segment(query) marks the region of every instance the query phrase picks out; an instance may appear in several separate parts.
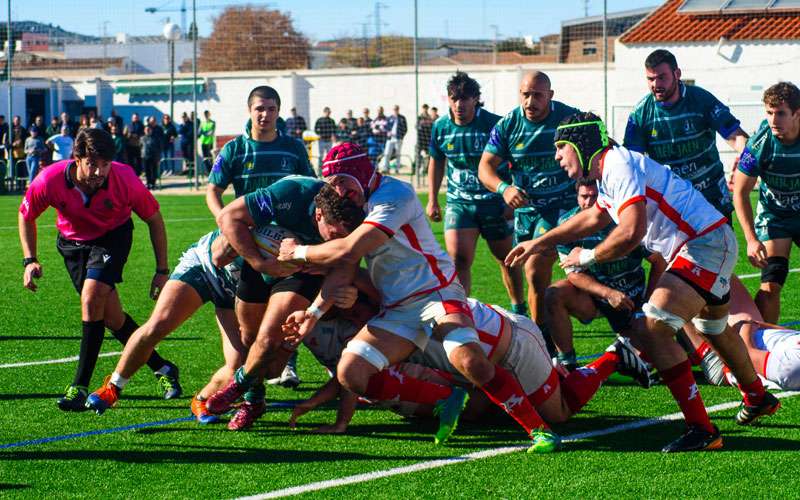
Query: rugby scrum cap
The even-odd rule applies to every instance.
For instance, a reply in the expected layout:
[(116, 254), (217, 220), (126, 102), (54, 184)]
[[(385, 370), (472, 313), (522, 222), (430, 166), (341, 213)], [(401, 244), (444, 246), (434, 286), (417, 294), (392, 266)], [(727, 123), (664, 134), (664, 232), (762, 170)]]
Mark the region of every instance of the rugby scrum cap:
[(583, 171), (584, 175), (588, 174), (593, 158), (609, 146), (610, 141), (603, 121), (596, 114), (588, 113), (577, 113), (565, 118), (557, 128), (555, 134), (554, 141), (556, 145), (568, 143), (575, 149)]
[(345, 142), (331, 148), (324, 159), (322, 169), (322, 176), (327, 177), (338, 175), (343, 175), (355, 179), (366, 195), (370, 183), (375, 173), (375, 169), (366, 152), (359, 145), (349, 142)]

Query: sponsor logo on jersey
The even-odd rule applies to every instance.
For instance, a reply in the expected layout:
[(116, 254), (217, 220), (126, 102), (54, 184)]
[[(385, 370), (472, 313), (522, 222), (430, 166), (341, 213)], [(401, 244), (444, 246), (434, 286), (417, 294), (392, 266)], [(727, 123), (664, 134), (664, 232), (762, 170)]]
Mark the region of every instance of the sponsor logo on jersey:
[(687, 133), (691, 133), (696, 132), (696, 129), (693, 122), (690, 120), (686, 120), (684, 124), (684, 131)]
[(520, 150), (524, 148), (524, 143), (520, 142), (515, 145), (515, 149)]
[(652, 138), (656, 138), (658, 137), (658, 133), (656, 129), (654, 127), (651, 131), (651, 134), (650, 134)]
[(212, 172), (216, 173), (221, 172), (224, 159), (222, 155), (218, 155), (212, 167)]
[(254, 162), (252, 161), (248, 161), (244, 163), (244, 169), (247, 170), (252, 170), (254, 167)]
[(450, 143), (449, 142), (446, 146), (446, 148), (448, 151), (452, 151), (454, 148), (455, 147), (454, 144)]
[(291, 169), (291, 167), (287, 158), (285, 157), (284, 157), (281, 162), (281, 170), (286, 171), (290, 171)]

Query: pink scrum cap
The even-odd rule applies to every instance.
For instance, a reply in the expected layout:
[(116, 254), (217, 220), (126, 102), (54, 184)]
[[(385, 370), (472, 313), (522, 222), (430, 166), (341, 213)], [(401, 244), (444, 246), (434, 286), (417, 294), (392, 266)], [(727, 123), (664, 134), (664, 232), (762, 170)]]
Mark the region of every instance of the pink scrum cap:
[(358, 145), (350, 142), (346, 142), (335, 146), (328, 152), (323, 162), (322, 171), (323, 178), (338, 175), (344, 175), (356, 180), (365, 194), (375, 173), (375, 169), (366, 152)]

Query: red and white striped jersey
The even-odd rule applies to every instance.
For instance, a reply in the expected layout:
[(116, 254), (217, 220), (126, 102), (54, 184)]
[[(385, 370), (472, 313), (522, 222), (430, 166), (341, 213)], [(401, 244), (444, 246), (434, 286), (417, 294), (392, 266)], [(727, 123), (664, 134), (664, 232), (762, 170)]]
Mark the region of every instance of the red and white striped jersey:
[(367, 205), (367, 215), (364, 223), (372, 225), (384, 231), (390, 238), (386, 243), (366, 256), (368, 271), (373, 282), (383, 296), (383, 307), (391, 307), (397, 305), (411, 298), (423, 295), (445, 287), (453, 281), (456, 275), (454, 263), (435, 238), (425, 216), (424, 210), (411, 184), (384, 175), (377, 189), (370, 195)]
[(601, 178), (598, 184), (599, 189), (597, 208), (607, 211), (615, 223), (619, 223), (620, 213), (630, 205), (639, 201), (645, 201), (647, 214), (647, 232), (642, 242), (649, 251), (660, 253), (669, 262), (685, 242), (711, 231), (725, 223), (727, 219), (712, 206), (690, 182), (677, 176), (667, 167), (643, 155), (620, 146), (616, 146), (609, 149), (601, 159)]

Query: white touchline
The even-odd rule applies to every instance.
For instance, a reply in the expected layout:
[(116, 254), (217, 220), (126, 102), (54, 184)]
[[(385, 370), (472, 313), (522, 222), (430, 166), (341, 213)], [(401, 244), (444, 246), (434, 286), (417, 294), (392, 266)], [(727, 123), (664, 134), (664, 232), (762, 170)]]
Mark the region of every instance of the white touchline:
[[(184, 218), (170, 219), (163, 221), (166, 223), (180, 222), (184, 222), (205, 221), (214, 222), (213, 218), (209, 213), (209, 217), (200, 217)], [(0, 226), (0, 230), (15, 230), (19, 227), (15, 225), (13, 226)], [(48, 224), (44, 225), (40, 225), (36, 226), (40, 229), (45, 228), (53, 228), (57, 227), (53, 224)]]
[[(48, 360), (21, 362), (4, 364), (0, 364), (0, 368), (13, 368), (30, 366), (52, 364), (66, 363), (76, 361), (78, 360), (78, 356), (65, 358)], [(119, 355), (123, 353), (121, 352), (112, 352), (100, 353), (97, 357), (107, 357)]]
[[(762, 276), (761, 275), (760, 271), (759, 273), (746, 274), (737, 276), (741, 279), (745, 279), (758, 277)], [(800, 268), (793, 268), (795, 269), (791, 269), (787, 272), (791, 273), (800, 272)]]
[[(400, 467), (307, 484), (299, 486), (286, 488), (246, 497), (241, 497), (237, 500), (257, 500), (284, 497), (369, 481), (382, 478), (442, 467), (454, 464), (498, 456), (524, 450), (528, 446), (522, 445), (490, 449), (455, 457), (451, 457), (408, 465)], [(684, 416), (679, 412), (654, 418), (641, 420), (597, 430), (579, 433), (562, 437), (564, 442), (569, 442), (631, 430), (654, 425), (668, 421), (681, 420)], [(737, 407), (741, 403), (737, 401), (714, 405), (707, 408), (708, 414)], [(786, 391), (774, 395), (779, 398), (791, 397), (796, 395), (800, 395), (800, 391)]]

